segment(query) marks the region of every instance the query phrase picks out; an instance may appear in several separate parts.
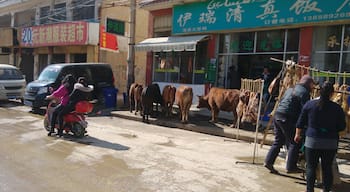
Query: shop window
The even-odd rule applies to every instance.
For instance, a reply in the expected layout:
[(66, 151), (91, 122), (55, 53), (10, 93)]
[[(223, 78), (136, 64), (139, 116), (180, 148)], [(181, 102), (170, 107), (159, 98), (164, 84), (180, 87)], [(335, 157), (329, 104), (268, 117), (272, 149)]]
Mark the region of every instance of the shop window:
[(313, 40), (313, 46), (315, 51), (340, 51), (342, 35), (342, 26), (328, 26), (324, 27), (318, 27), (315, 31), (314, 29)]
[(180, 58), (178, 53), (176, 52), (157, 52), (159, 53), (155, 53), (154, 58), (155, 56), (154, 73), (154, 81), (166, 82), (170, 82), (177, 83), (179, 78), (178, 79), (178, 75), (180, 71), (179, 64), (179, 60)]
[[(339, 70), (340, 56), (340, 54), (336, 53), (330, 53), (326, 54), (322, 53), (316, 53), (315, 55), (314, 53), (312, 64), (313, 62), (313, 67), (314, 67), (321, 70), (335, 72)], [(320, 82), (324, 81), (328, 79), (329, 81), (334, 82), (340, 80), (340, 79), (331, 78), (327, 78), (327, 76), (324, 76), (320, 75), (322, 76), (317, 76), (315, 77), (316, 81), (320, 81)]]
[(337, 53), (331, 53), (327, 54), (321, 53), (315, 53), (313, 59), (313, 63), (315, 68), (328, 71), (338, 71), (339, 67), (340, 55)]
[[(344, 55), (343, 53), (342, 62), (342, 66), (341, 71), (344, 72), (348, 72), (349, 74), (350, 70), (350, 53), (345, 53)], [(348, 78), (346, 78), (345, 83), (348, 85), (350, 85), (350, 79)], [(340, 80), (342, 80), (341, 78)]]
[(191, 84), (203, 84), (205, 80), (205, 75), (208, 62), (206, 47), (207, 43), (203, 43), (201, 46), (197, 45), (197, 51), (167, 52), (158, 52), (154, 54), (154, 69), (153, 81), (164, 82), (178, 83)]
[(343, 42), (343, 51), (350, 51), (350, 25), (346, 25), (345, 27), (344, 38), (342, 42)]
[(250, 53), (254, 52), (254, 39), (255, 33), (253, 32), (249, 32), (245, 33), (237, 33), (224, 35), (220, 36), (220, 45), (219, 51), (222, 53)]
[(200, 84), (204, 82), (205, 80), (205, 74), (208, 67), (208, 60), (210, 60), (206, 57), (207, 55), (207, 49), (208, 43), (209, 42), (206, 41), (198, 43), (197, 48), (197, 50), (195, 54), (195, 63), (193, 72), (194, 74), (194, 84)]
[(228, 88), (240, 88), (240, 78), (247, 78), (254, 79), (259, 78), (265, 66), (269, 67), (272, 77), (276, 76), (282, 68), (282, 64), (271, 60), (273, 58), (284, 60), (290, 59), (297, 62), (299, 47), (299, 33), (300, 29), (287, 29), (252, 32), (246, 32), (220, 35), (219, 40), (219, 45), (218, 70), (216, 82), (216, 86)]
[(233, 50), (230, 52), (245, 53), (250, 53), (254, 51), (254, 32), (249, 32), (251, 33), (246, 32), (248, 33), (239, 33), (239, 35), (235, 35), (233, 36), (233, 40), (230, 45), (230, 50)]
[(299, 40), (300, 34), (299, 36), (300, 30), (298, 29), (288, 29), (287, 32), (287, 51), (298, 51), (299, 49)]
[[(204, 84), (206, 81), (206, 75), (208, 71), (209, 61), (207, 54), (208, 45), (208, 41), (202, 41), (197, 43), (195, 51), (180, 51), (158, 52), (154, 52), (153, 57), (153, 81), (158, 82), (180, 83), (189, 84)], [(167, 30), (162, 31), (158, 30), (154, 36), (157, 37), (167, 36), (171, 35), (171, 31)], [(158, 24), (166, 24), (161, 22)]]
[(267, 31), (257, 32), (257, 44), (256, 51), (259, 52), (283, 52), (284, 50), (285, 30), (274, 30), (272, 31)]
[[(312, 66), (320, 70), (326, 71), (337, 72), (350, 72), (350, 25), (336, 25), (334, 26), (324, 26), (315, 28), (313, 36), (313, 47)], [(336, 78), (330, 78), (331, 81), (342, 83), (343, 79), (340, 77)], [(324, 75), (320, 75), (317, 80), (323, 81), (328, 78)], [(345, 83), (350, 83), (349, 81)]]

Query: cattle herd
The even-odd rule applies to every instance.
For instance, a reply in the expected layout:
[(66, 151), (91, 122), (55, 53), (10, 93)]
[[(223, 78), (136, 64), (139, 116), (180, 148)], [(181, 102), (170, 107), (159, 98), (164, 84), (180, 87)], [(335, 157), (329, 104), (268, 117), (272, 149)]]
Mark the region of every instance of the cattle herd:
[[(149, 116), (158, 111), (158, 105), (160, 105), (165, 116), (171, 116), (173, 113), (173, 104), (177, 105), (179, 109), (179, 116), (182, 123), (187, 123), (190, 109), (193, 98), (193, 91), (191, 87), (184, 85), (182, 85), (176, 88), (172, 85), (165, 85), (161, 93), (159, 85), (155, 83), (147, 86), (142, 85), (134, 82), (130, 87), (129, 92), (129, 103), (131, 114), (135, 109), (135, 116), (139, 110), (144, 122), (149, 122)], [(233, 112), (233, 120), (232, 127), (241, 122), (256, 123), (257, 118), (260, 94), (248, 90), (228, 89), (212, 87), (209, 92), (209, 93), (204, 96), (198, 96), (199, 101), (197, 107), (198, 108), (206, 108), (211, 111), (211, 122), (217, 122), (219, 113), (219, 111)], [(153, 110), (155, 103), (156, 109)]]

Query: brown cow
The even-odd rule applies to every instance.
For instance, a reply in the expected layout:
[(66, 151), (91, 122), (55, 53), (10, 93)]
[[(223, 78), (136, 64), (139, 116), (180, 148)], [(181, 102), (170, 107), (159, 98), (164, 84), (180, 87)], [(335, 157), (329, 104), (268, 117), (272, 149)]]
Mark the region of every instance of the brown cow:
[(153, 84), (152, 84), (143, 88), (141, 95), (141, 99), (142, 111), (143, 122), (149, 122), (149, 117), (153, 111), (153, 103), (156, 103), (157, 113), (158, 111), (158, 102), (161, 106), (162, 104), (162, 98), (159, 86), (159, 85), (155, 83)]
[(166, 116), (170, 116), (172, 113), (173, 106), (175, 99), (176, 88), (174, 86), (170, 85), (166, 85), (163, 89), (162, 93), (163, 103), (163, 107)]
[(239, 100), (240, 90), (236, 89), (226, 89), (214, 87), (212, 88), (211, 88), (208, 94), (204, 96), (198, 96), (199, 98), (199, 102), (197, 108), (203, 108), (205, 107), (211, 110), (211, 122), (217, 122), (218, 115), (220, 110), (229, 112), (233, 112), (233, 123), (232, 125), (233, 127), (237, 119), (237, 114), (236, 110)]
[(135, 105), (134, 100), (135, 102), (134, 97), (135, 88), (140, 85), (137, 83), (132, 83), (129, 90), (129, 106), (130, 112), (131, 114), (133, 110)]
[(192, 104), (193, 96), (193, 91), (191, 87), (182, 85), (183, 86), (178, 87), (178, 88), (176, 91), (175, 97), (176, 99), (176, 103), (179, 107), (180, 113), (181, 122), (183, 123), (187, 123), (188, 121), (188, 116), (190, 108)]
[(139, 84), (139, 85), (135, 87), (134, 92), (134, 96), (135, 112), (135, 116), (139, 110), (142, 111), (141, 100), (141, 96), (143, 88), (143, 86)]

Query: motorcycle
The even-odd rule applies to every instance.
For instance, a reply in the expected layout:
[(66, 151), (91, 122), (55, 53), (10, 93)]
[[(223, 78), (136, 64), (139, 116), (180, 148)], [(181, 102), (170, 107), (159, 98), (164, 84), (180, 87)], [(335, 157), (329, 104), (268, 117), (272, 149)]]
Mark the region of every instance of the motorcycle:
[[(93, 108), (93, 102), (85, 101), (79, 101), (75, 106), (75, 110), (63, 116), (63, 130), (64, 130), (66, 134), (72, 133), (75, 137), (81, 138), (81, 137), (85, 136), (86, 130), (88, 124), (85, 117), (86, 114), (91, 112)], [(49, 133), (51, 129), (50, 125), (52, 114), (55, 109), (57, 106), (56, 102), (53, 100), (49, 102), (45, 115), (44, 120), (44, 127)], [(56, 122), (55, 126), (56, 130), (58, 128), (58, 124)]]

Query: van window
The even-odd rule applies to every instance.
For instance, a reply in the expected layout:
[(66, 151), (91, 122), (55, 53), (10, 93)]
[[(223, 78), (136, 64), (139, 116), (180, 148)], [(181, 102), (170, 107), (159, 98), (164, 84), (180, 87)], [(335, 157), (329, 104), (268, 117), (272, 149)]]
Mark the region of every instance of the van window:
[(16, 80), (23, 79), (23, 75), (22, 74), (19, 70), (10, 68), (1, 68), (0, 71), (0, 80), (11, 80), (9, 79)]
[(40, 74), (38, 78), (38, 80), (45, 81), (55, 81), (59, 73), (61, 68), (57, 67), (51, 67), (49, 66), (45, 68)]
[(94, 81), (99, 82), (101, 82), (112, 83), (113, 79), (113, 75), (111, 70), (109, 68), (100, 66), (101, 67), (97, 66), (95, 66), (93, 67), (94, 75)]
[(75, 70), (74, 74), (76, 79), (78, 79), (80, 77), (85, 77), (85, 78), (88, 83), (89, 84), (93, 83), (92, 80), (92, 73), (95, 73), (94, 69), (90, 69), (92, 68), (88, 66), (79, 66), (75, 68)]

